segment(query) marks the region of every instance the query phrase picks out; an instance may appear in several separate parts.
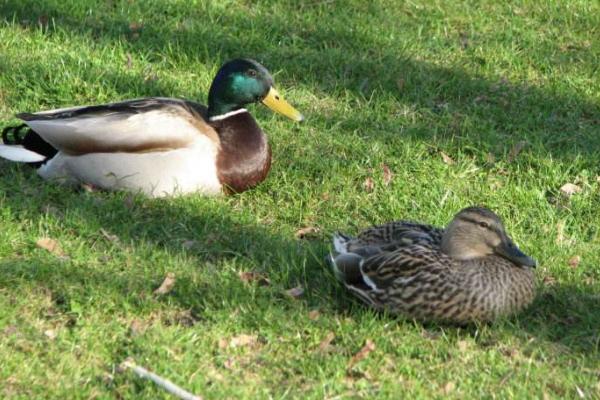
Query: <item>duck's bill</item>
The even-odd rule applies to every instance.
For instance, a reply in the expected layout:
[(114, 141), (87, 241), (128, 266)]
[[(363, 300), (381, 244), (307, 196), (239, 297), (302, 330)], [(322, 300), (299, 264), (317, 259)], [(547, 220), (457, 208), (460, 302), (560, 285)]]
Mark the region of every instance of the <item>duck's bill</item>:
[(525, 254), (511, 241), (507, 243), (503, 243), (499, 245), (496, 249), (497, 253), (511, 261), (517, 264), (530, 267), (535, 268), (537, 264), (535, 260)]
[(303, 115), (292, 106), (272, 87), (271, 87), (266, 97), (262, 101), (262, 103), (272, 110), (281, 114), (295, 121), (303, 121), (304, 119)]

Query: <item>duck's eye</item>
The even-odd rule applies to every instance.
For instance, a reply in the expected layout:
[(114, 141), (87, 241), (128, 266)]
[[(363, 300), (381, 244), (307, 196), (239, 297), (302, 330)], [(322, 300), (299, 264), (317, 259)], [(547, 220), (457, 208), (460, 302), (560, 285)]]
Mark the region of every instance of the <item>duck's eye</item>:
[(486, 222), (482, 221), (478, 223), (480, 227), (485, 228), (487, 228), (485, 229), (489, 228), (490, 225)]
[(251, 77), (256, 77), (257, 75), (257, 71), (253, 69), (249, 69), (247, 72), (247, 75)]

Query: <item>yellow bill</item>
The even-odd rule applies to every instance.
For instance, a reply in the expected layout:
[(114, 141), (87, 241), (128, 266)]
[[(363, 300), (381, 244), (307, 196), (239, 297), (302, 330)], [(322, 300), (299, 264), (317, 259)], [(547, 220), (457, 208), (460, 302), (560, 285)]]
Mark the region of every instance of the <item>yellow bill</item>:
[(301, 121), (304, 119), (303, 115), (292, 106), (272, 87), (271, 87), (266, 97), (262, 101), (262, 103), (272, 110), (286, 116), (291, 119), (297, 121)]

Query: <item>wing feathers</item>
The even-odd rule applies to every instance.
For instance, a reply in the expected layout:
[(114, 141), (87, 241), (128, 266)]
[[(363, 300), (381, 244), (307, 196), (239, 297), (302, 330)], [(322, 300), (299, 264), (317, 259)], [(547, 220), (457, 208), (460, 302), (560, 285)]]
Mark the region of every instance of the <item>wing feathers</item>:
[(112, 152), (145, 152), (155, 150), (184, 148), (200, 135), (206, 135), (214, 141), (217, 136), (215, 131), (205, 122), (201, 114), (203, 110), (200, 105), (175, 99), (150, 98), (97, 106), (77, 107), (32, 114), (23, 113), (19, 115), (29, 126), (45, 140), (58, 149), (69, 154), (107, 153)]

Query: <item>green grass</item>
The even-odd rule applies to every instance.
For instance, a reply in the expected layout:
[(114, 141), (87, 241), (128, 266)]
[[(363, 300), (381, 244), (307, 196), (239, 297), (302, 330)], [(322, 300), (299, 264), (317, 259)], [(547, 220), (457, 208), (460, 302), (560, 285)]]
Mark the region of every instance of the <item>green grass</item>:
[[(168, 398), (157, 386), (116, 368), (127, 357), (205, 398), (425, 398), (553, 398), (600, 397), (600, 165), (600, 4), (589, 0), (495, 2), (491, 1), (184, 1), (0, 0), (0, 118), (2, 126), (16, 122), (13, 113), (155, 95), (184, 97), (204, 101), (214, 73), (225, 60), (242, 55), (258, 59), (274, 73), (278, 88), (308, 119), (297, 125), (258, 106), (250, 107), (273, 145), (274, 163), (268, 180), (256, 189), (234, 197), (212, 199), (196, 196), (167, 200), (150, 200), (121, 193), (72, 191), (45, 183), (29, 169), (2, 161), (0, 171), (0, 398)], [(521, 247), (538, 260), (539, 296), (531, 308), (517, 317), (492, 324), (463, 328), (423, 324), (370, 312), (341, 289), (323, 262), (333, 230), (352, 232), (371, 224), (404, 217), (444, 225), (460, 207), (484, 203), (498, 212)], [(60, 258), (34, 245), (41, 236), (57, 239), (69, 258)], [(237, 274), (252, 270), (269, 276), (270, 286), (244, 283)], [(348, 362), (370, 338), (377, 348), (348, 372)], [(169, 295), (152, 295), (169, 271), (178, 280)], [(314, 238), (297, 241), (293, 232), (308, 225), (321, 228)], [(241, 334), (257, 336), (256, 344), (234, 348), (226, 344)], [(570, 181), (583, 191), (567, 199), (558, 189)], [(301, 284), (306, 290), (300, 299), (289, 298), (284, 291)], [(336, 335), (328, 351), (319, 351), (319, 344), (331, 331)], [(521, 140), (528, 144), (513, 160), (509, 150)], [(384, 184), (382, 163), (394, 172), (393, 182)], [(574, 269), (567, 261), (577, 254), (582, 260)], [(362, 185), (369, 176), (375, 183), (371, 192)], [(445, 164), (440, 152), (449, 155), (456, 163)], [(107, 240), (102, 229), (119, 239)]]

